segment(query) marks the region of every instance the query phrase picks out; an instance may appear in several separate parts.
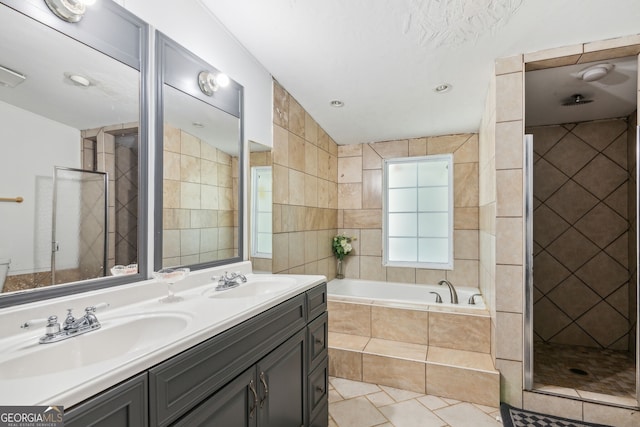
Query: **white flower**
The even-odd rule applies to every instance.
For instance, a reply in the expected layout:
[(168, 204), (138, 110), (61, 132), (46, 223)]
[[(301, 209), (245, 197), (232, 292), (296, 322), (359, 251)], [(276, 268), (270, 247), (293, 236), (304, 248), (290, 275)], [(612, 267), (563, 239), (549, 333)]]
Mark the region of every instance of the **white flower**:
[(348, 243), (344, 246), (345, 252), (345, 253), (349, 253), (352, 249), (352, 245)]
[(343, 248), (346, 247), (347, 243), (348, 244), (346, 240), (344, 239), (342, 239), (340, 243), (340, 244)]

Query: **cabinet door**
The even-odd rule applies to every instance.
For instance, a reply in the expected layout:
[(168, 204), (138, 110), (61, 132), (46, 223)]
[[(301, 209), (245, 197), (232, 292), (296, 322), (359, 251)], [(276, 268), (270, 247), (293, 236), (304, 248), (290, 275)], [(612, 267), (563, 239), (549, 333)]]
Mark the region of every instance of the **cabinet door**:
[(258, 427), (298, 427), (304, 425), (305, 413), (306, 380), (305, 363), (306, 331), (303, 329), (261, 360), (257, 364), (259, 407), (258, 412)]
[(255, 367), (252, 366), (193, 410), (174, 424), (172, 426), (195, 427), (256, 427), (258, 407), (258, 400)]
[(64, 416), (64, 426), (71, 427), (148, 427), (148, 406), (147, 402), (148, 390), (146, 372), (133, 378), (70, 409)]

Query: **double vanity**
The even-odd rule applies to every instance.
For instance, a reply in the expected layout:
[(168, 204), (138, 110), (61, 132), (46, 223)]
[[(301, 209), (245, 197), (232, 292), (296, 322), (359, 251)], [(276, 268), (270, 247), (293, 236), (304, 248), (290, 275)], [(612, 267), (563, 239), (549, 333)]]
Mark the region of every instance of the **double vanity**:
[[(327, 426), (327, 346), (326, 280), (324, 276), (251, 274), (251, 263), (242, 262), (193, 272), (184, 280), (173, 285), (182, 302), (170, 303), (159, 302), (166, 293), (166, 284), (152, 280), (3, 309), (0, 313), (0, 400), (3, 405), (64, 405), (66, 426), (86, 426), (101, 420), (109, 425), (152, 426), (184, 425)], [(101, 322), (99, 329), (56, 342), (40, 344), (49, 317), (56, 314), (61, 320), (69, 308), (80, 314), (86, 307), (99, 307), (93, 314)], [(228, 290), (216, 291), (217, 278), (227, 272), (236, 272), (246, 277), (246, 282)], [(27, 321), (33, 326), (20, 328)]]

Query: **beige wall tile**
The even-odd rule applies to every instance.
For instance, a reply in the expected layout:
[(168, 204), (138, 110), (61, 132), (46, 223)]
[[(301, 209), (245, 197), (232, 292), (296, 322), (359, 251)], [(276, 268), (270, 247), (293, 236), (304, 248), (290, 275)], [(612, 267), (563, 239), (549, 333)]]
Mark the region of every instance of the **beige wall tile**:
[(314, 145), (308, 142), (305, 146), (305, 173), (317, 177), (318, 173), (317, 166), (318, 168), (318, 148)]
[(382, 158), (385, 159), (390, 158), (403, 157), (407, 157), (409, 153), (408, 145), (409, 146), (408, 140), (393, 140), (395, 141), (376, 142), (368, 145)]
[(583, 44), (577, 44), (575, 45), (565, 46), (561, 47), (548, 49), (530, 53), (526, 53), (524, 56), (524, 62), (526, 63), (560, 58), (562, 57), (579, 55), (583, 53)]
[(478, 171), (478, 163), (454, 164), (454, 207), (474, 207), (478, 206), (478, 184), (479, 180)]
[(454, 230), (454, 259), (479, 260), (479, 234), (478, 230)]
[(492, 373), (432, 364), (427, 364), (426, 375), (426, 393), (428, 394), (451, 398), (493, 407), (499, 406), (500, 392), (499, 387), (500, 385), (498, 373)]
[(317, 145), (318, 129), (318, 125), (316, 121), (307, 113), (305, 115), (305, 140), (309, 142), (314, 145)]
[(308, 207), (318, 207), (318, 178), (304, 173), (304, 205)]
[(479, 261), (475, 260), (454, 259), (454, 270), (446, 270), (446, 278), (455, 285), (462, 286), (479, 287)]
[[(372, 319), (372, 337), (418, 344), (428, 345), (428, 319), (429, 315), (428, 311), (408, 310), (393, 308), (373, 306), (371, 311)], [(425, 351), (425, 360), (426, 358), (426, 349)]]
[(640, 423), (640, 411), (628, 408), (613, 407), (589, 402), (583, 402), (583, 420), (592, 423), (599, 423), (621, 427), (637, 427)]
[(573, 65), (578, 63), (585, 55), (576, 54), (574, 55), (564, 56), (550, 59), (530, 62), (525, 62), (525, 71), (531, 71), (552, 68), (567, 66)]
[(289, 118), (288, 127), (289, 131), (303, 138), (304, 138), (305, 134), (305, 111), (293, 97), (289, 97)]
[(201, 183), (211, 185), (218, 186), (218, 164), (215, 162), (203, 159), (201, 162)]
[(475, 230), (479, 228), (479, 207), (454, 207), (454, 229), (457, 230), (466, 229)]
[(344, 259), (344, 265), (345, 277), (357, 279), (360, 278), (360, 257), (356, 256), (349, 256)]
[(522, 363), (503, 359), (496, 359), (496, 368), (500, 373), (500, 400), (516, 407), (522, 407), (522, 395), (523, 385), (522, 376), (523, 368)]
[(339, 349), (357, 351), (362, 352), (370, 341), (370, 337), (332, 332), (328, 332), (328, 342), (330, 347)]
[(382, 157), (372, 148), (371, 144), (362, 144), (362, 154), (363, 169), (382, 169)]
[(201, 157), (201, 143), (199, 139), (194, 136), (183, 131), (181, 131), (181, 154), (190, 155), (196, 157)]
[(446, 274), (443, 270), (421, 269), (417, 268), (416, 271), (416, 284), (429, 284), (433, 285), (446, 278)]
[(289, 133), (288, 144), (288, 167), (304, 173), (306, 163), (305, 162), (305, 141), (300, 137), (292, 133)]
[(496, 262), (500, 264), (523, 265), (523, 222), (522, 218), (506, 218), (498, 217), (496, 220)]
[(454, 163), (474, 163), (479, 161), (479, 150), (478, 152), (479, 145), (478, 134), (471, 134), (468, 138), (454, 153)]
[(582, 407), (583, 403), (580, 401), (554, 396), (524, 391), (523, 394), (523, 408), (528, 410), (573, 419), (578, 420), (582, 420)]
[(496, 169), (514, 169), (523, 168), (523, 147), (524, 129), (522, 121), (514, 121), (510, 122), (496, 123), (496, 130), (495, 143), (496, 147), (495, 154), (495, 163)]
[(274, 81), (274, 90), (273, 94), (274, 98), (274, 104), (273, 119), (274, 123), (284, 128), (288, 128), (289, 112), (289, 99), (290, 97), (287, 91), (282, 88), (278, 83)]
[(288, 160), (289, 154), (289, 146), (288, 142), (289, 138), (289, 132), (284, 128), (274, 124), (273, 131), (273, 141), (272, 158), (274, 163), (284, 166), (288, 166), (289, 162)]
[(273, 171), (273, 203), (284, 204), (289, 204), (289, 170), (285, 167), (274, 163), (272, 173)]
[(360, 266), (360, 279), (368, 280), (383, 281), (387, 281), (386, 268), (382, 264), (382, 257), (378, 256), (359, 256)]
[(496, 208), (496, 214), (500, 216), (522, 217), (523, 213), (523, 202), (524, 198), (523, 191), (523, 173), (521, 169), (512, 169), (510, 170), (500, 170), (496, 171), (496, 195), (497, 199)]
[(522, 314), (502, 312), (497, 312), (496, 319), (496, 357), (502, 359), (506, 359), (514, 361), (523, 361), (523, 348), (522, 338)]
[(516, 55), (511, 57), (499, 58), (495, 61), (495, 74), (498, 75), (516, 72), (523, 72), (523, 55)]
[(635, 48), (635, 52), (628, 55), (637, 55), (640, 51), (640, 34), (636, 34), (627, 36), (592, 42), (584, 44), (584, 53), (593, 52), (603, 50), (615, 49), (624, 47)]
[(429, 313), (429, 345), (439, 347), (461, 350), (481, 352), (489, 354), (490, 349), (490, 318), (487, 316), (477, 316), (435, 312)]
[(180, 185), (180, 207), (187, 209), (200, 209), (200, 196), (201, 198), (200, 189), (200, 184), (181, 182)]
[(365, 353), (417, 361), (422, 362), (426, 360), (428, 346), (424, 345), (390, 340), (374, 338), (372, 336), (364, 350)]
[(163, 149), (169, 151), (176, 153), (180, 153), (180, 130), (176, 128), (165, 123), (164, 125), (163, 140)]
[(378, 229), (363, 229), (360, 233), (360, 255), (367, 255), (372, 256), (381, 257), (382, 253), (382, 230)]
[(163, 230), (163, 251), (162, 253), (164, 258), (176, 257), (180, 255), (180, 230)]
[(584, 63), (607, 60), (635, 55), (640, 51), (640, 45), (634, 45), (630, 46), (625, 46), (617, 48), (603, 50), (590, 52), (586, 52), (582, 55), (580, 57), (577, 63)]
[(490, 372), (495, 372), (493, 361), (489, 354), (471, 351), (461, 350), (430, 346), (426, 362), (455, 367), (480, 370)]
[(371, 336), (371, 306), (363, 304), (357, 304), (336, 302), (328, 301), (329, 321), (329, 331), (364, 336)]
[(347, 157), (362, 156), (362, 144), (348, 144), (344, 145), (338, 146), (338, 157)]
[(495, 267), (496, 275), (495, 281), (496, 305), (496, 310), (517, 313), (523, 313), (523, 267), (514, 265), (498, 265)]
[(179, 181), (181, 172), (181, 155), (177, 153), (172, 152), (165, 150), (163, 154), (163, 179), (168, 180), (172, 180)]
[(414, 138), (409, 140), (409, 156), (413, 157), (414, 156), (423, 156), (427, 155), (427, 138), (425, 137), (423, 138)]
[(378, 209), (382, 208), (382, 170), (379, 169), (375, 170), (363, 170), (363, 181), (362, 208), (369, 209)]
[(181, 155), (180, 162), (180, 181), (200, 183), (200, 159), (192, 156)]
[(208, 144), (205, 143), (200, 145), (200, 157), (203, 159), (214, 162), (218, 162), (218, 150), (214, 147)]
[(500, 122), (516, 120), (523, 120), (523, 73), (514, 73), (512, 74), (507, 74), (496, 77), (496, 121)]
[(350, 228), (375, 229), (382, 229), (382, 212), (378, 209), (364, 209), (360, 210), (344, 210), (344, 228)]
[(420, 393), (425, 393), (425, 363), (398, 359), (368, 354), (363, 354), (363, 381), (375, 384), (379, 384)]
[(453, 153), (465, 143), (471, 135), (468, 134), (456, 134), (452, 135), (447, 135), (431, 137), (427, 138), (427, 154), (429, 155)]
[(335, 377), (350, 379), (356, 381), (362, 381), (362, 353), (352, 351), (329, 348), (329, 375)]
[(288, 233), (276, 233), (278, 234), (273, 234), (272, 239), (273, 256), (272, 260), (273, 272), (276, 273), (286, 271), (289, 267), (288, 263), (289, 259), (288, 252), (289, 254), (289, 242)]
[(338, 209), (362, 209), (362, 183), (338, 183)]
[(338, 183), (362, 183), (362, 157), (344, 157), (338, 159)]
[(163, 208), (180, 208), (180, 198), (181, 184), (179, 181), (163, 180)]
[(415, 268), (395, 267), (386, 267), (387, 275), (387, 281), (391, 282), (406, 283), (415, 283)]
[(288, 203), (292, 205), (304, 205), (305, 199), (305, 174), (293, 169), (289, 169), (289, 196)]

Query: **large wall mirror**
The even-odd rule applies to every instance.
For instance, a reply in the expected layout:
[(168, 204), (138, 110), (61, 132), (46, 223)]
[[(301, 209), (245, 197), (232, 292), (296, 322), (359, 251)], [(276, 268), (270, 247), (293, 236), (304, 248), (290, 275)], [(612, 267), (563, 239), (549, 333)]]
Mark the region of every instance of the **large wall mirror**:
[[(148, 29), (146, 24), (113, 2), (99, 2), (92, 6), (80, 22), (67, 23), (55, 16), (42, 0), (0, 0), (0, 226), (0, 306), (4, 306), (143, 279), (146, 234), (144, 204), (146, 189), (144, 177), (147, 172), (145, 103), (141, 102), (146, 86), (144, 53), (147, 49)], [(130, 266), (121, 270), (112, 268), (117, 265)]]
[(242, 86), (222, 75), (218, 70), (161, 33), (157, 33), (156, 42), (157, 49), (158, 93), (156, 164), (155, 270), (168, 267), (187, 266), (196, 269), (238, 261), (242, 258), (242, 134)]

